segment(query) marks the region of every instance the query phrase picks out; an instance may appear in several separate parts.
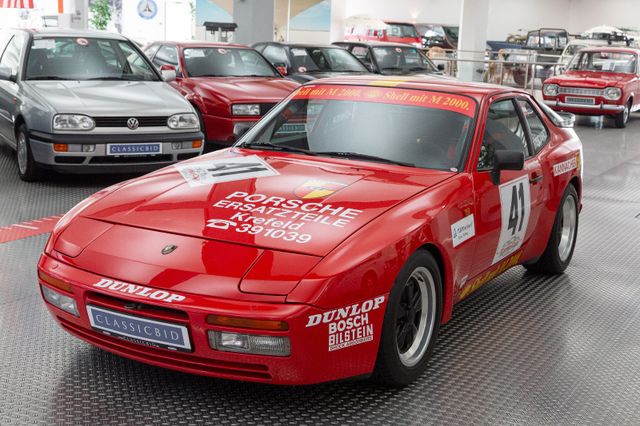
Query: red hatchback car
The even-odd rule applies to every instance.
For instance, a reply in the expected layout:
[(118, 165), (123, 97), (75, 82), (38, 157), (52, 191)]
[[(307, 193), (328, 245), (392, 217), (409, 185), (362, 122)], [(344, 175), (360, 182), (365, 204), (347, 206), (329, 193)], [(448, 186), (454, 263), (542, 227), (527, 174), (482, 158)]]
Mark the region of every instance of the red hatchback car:
[(442, 325), (451, 319), (453, 305), (512, 266), (522, 264), (530, 270), (548, 274), (562, 273), (571, 261), (578, 229), (582, 181), (581, 144), (573, 130), (556, 113), (539, 105), (529, 94), (512, 88), (421, 78), (360, 77), (320, 80), (297, 90), (231, 148), (205, 155), (102, 190), (74, 207), (56, 225), (38, 265), (39, 283), (49, 311), (66, 331), (112, 353), (143, 362), (186, 372), (231, 379), (281, 384), (309, 384), (372, 374), (381, 382), (397, 385), (408, 384), (424, 371)]
[(571, 60), (565, 74), (552, 77), (544, 81), (543, 92), (544, 102), (553, 109), (557, 111), (564, 111), (584, 115), (602, 115), (614, 118), (617, 127), (622, 128), (626, 126), (631, 112), (640, 109), (640, 70), (638, 66), (638, 60), (639, 50), (621, 47), (595, 47), (580, 50)]
[(246, 46), (233, 44), (204, 42), (186, 42), (182, 43), (156, 42), (145, 48), (145, 53), (160, 70), (168, 71), (175, 70), (176, 78), (170, 83), (193, 104), (200, 116), (207, 144), (205, 152), (230, 146), (235, 142), (236, 137), (257, 121), (277, 103), (291, 93), (300, 84), (283, 78), (275, 68), (258, 52)]

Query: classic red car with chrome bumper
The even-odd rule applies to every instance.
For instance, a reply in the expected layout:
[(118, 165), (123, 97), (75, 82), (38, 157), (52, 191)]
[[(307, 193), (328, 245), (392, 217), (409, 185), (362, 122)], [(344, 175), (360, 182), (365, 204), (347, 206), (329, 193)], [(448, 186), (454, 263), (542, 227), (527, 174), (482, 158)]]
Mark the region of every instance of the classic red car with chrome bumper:
[(257, 51), (244, 45), (207, 42), (155, 42), (145, 47), (145, 52), (157, 67), (164, 70), (174, 69), (177, 77), (170, 84), (188, 99), (199, 113), (206, 140), (205, 152), (231, 146), (239, 135), (263, 116), (274, 106), (300, 85), (282, 77), (276, 69)]
[(386, 384), (405, 385), (425, 371), (441, 325), (451, 318), (453, 305), (505, 270), (521, 263), (533, 271), (551, 274), (563, 272), (571, 260), (577, 235), (582, 183), (581, 144), (574, 131), (553, 112), (541, 107), (529, 94), (516, 89), (423, 78), (361, 77), (322, 80), (298, 89), (255, 126), (233, 147), (187, 161), (100, 191), (74, 207), (57, 224), (38, 263), (39, 284), (48, 309), (66, 331), (108, 351), (146, 363), (187, 372), (232, 379), (282, 384), (310, 384), (369, 374)]
[(546, 79), (543, 86), (543, 93), (544, 103), (557, 111), (563, 111), (581, 115), (600, 115), (613, 117), (617, 127), (625, 127), (628, 121), (630, 113), (640, 108), (640, 85), (638, 63), (638, 50), (630, 48), (595, 47), (580, 50), (570, 62), (566, 73)]

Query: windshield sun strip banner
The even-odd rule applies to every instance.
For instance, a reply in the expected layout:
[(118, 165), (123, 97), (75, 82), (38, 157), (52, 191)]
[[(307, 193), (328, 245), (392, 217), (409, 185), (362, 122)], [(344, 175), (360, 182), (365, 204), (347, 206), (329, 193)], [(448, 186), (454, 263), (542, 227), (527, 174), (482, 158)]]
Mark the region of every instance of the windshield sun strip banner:
[(292, 99), (308, 99), (341, 100), (394, 104), (432, 108), (451, 111), (465, 115), (471, 118), (475, 117), (475, 102), (467, 96), (444, 92), (386, 87), (333, 85), (317, 85), (301, 87), (294, 95)]

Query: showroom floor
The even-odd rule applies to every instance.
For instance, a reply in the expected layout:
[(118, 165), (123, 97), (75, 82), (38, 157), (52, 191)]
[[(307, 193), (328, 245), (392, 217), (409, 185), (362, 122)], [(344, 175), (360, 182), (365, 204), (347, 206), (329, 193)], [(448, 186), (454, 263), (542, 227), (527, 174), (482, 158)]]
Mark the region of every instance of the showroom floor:
[[(0, 424), (28, 423), (89, 424), (239, 424), (327, 423), (376, 424), (472, 423), (477, 424), (637, 424), (640, 417), (640, 242), (640, 114), (623, 131), (582, 118), (576, 130), (583, 140), (585, 170), (584, 203), (576, 252), (567, 274), (552, 278), (536, 277), (518, 266), (492, 282), (456, 307), (453, 318), (443, 329), (428, 371), (415, 383), (403, 389), (383, 389), (367, 382), (337, 383), (311, 387), (278, 387), (225, 381), (180, 374), (126, 360), (94, 348), (65, 333), (49, 318), (36, 285), (35, 265), (46, 239), (46, 234), (0, 243)], [(0, 146), (0, 227), (23, 223), (15, 229), (28, 233), (47, 223), (31, 221), (63, 213), (82, 198), (117, 180), (103, 177), (57, 177), (46, 183), (28, 184), (18, 181), (13, 151)]]

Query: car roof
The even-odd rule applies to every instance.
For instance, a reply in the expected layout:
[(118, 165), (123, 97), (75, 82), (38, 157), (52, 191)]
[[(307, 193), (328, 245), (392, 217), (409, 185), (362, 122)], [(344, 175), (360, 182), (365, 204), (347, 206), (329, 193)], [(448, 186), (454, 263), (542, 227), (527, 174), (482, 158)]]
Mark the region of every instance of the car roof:
[(409, 44), (403, 43), (392, 42), (376, 41), (340, 41), (334, 43), (339, 44), (343, 44), (356, 45), (376, 47), (390, 47), (411, 48), (417, 48), (414, 46)]
[(313, 85), (329, 84), (340, 85), (360, 85), (414, 89), (452, 92), (472, 96), (478, 99), (502, 93), (528, 94), (524, 90), (503, 86), (484, 83), (472, 82), (467, 82), (456, 80), (446, 80), (438, 77), (414, 76), (401, 77), (395, 76), (367, 75), (360, 75), (358, 76), (345, 76), (328, 78), (311, 81), (305, 85)]
[(127, 38), (119, 34), (107, 31), (85, 30), (54, 28), (43, 28), (41, 29), (20, 29), (31, 34), (35, 37), (43, 36), (44, 37), (76, 37), (99, 38), (121, 40), (127, 40)]
[(195, 41), (166, 41), (159, 40), (148, 43), (150, 44), (168, 44), (173, 45), (184, 48), (197, 47), (209, 47), (232, 48), (250, 48), (249, 46), (241, 44), (221, 42), (203, 41), (193, 40)]
[(594, 52), (603, 51), (612, 52), (627, 53), (640, 54), (640, 49), (633, 48), (629, 47), (621, 47), (605, 46), (600, 47), (588, 47), (579, 51), (582, 52)]

